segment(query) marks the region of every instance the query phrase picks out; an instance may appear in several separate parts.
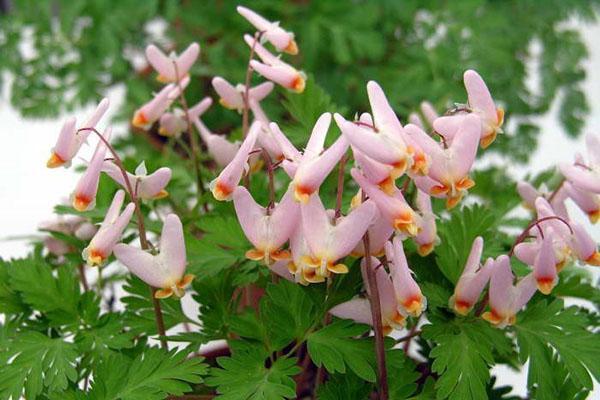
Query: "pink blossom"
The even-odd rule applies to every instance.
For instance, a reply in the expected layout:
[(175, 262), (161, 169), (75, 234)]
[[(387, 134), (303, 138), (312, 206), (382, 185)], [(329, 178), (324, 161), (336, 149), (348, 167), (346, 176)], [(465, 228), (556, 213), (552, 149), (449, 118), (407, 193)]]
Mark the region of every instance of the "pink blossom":
[(175, 82), (184, 79), (188, 74), (189, 70), (197, 59), (200, 52), (200, 46), (196, 43), (192, 43), (178, 56), (174, 53), (172, 53), (168, 56), (163, 53), (159, 48), (154, 45), (147, 46), (146, 51), (146, 56), (148, 61), (159, 74), (156, 79), (160, 82), (165, 83)]
[(279, 52), (285, 52), (292, 55), (296, 55), (298, 52), (298, 48), (294, 38), (294, 33), (286, 31), (279, 26), (279, 22), (271, 22), (248, 8), (239, 5), (236, 10), (253, 25), (265, 40), (269, 41)]

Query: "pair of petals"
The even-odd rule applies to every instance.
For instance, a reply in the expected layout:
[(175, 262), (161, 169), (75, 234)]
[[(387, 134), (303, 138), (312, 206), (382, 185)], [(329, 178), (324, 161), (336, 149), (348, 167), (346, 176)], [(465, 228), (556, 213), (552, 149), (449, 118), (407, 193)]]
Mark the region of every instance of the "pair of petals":
[[(220, 97), (219, 102), (223, 107), (241, 112), (244, 107), (245, 86), (241, 84), (234, 86), (223, 78), (218, 76), (212, 79), (212, 86)], [(264, 82), (248, 90), (248, 97), (258, 102), (262, 101), (265, 98), (272, 92), (274, 85), (272, 82)]]
[(249, 8), (238, 6), (236, 11), (253, 25), (266, 41), (268, 41), (280, 52), (284, 52), (295, 56), (298, 52), (298, 48), (294, 38), (294, 34), (285, 30), (280, 27), (278, 22), (273, 22), (269, 21)]
[(190, 81), (189, 77), (186, 77), (177, 84), (172, 83), (165, 86), (148, 102), (135, 111), (133, 118), (131, 122), (133, 126), (141, 129), (148, 130), (154, 122), (158, 121), (165, 112), (171, 105), (175, 99), (180, 96), (181, 92), (188, 85)]
[(181, 80), (187, 76), (190, 69), (197, 59), (200, 52), (200, 46), (196, 43), (192, 43), (178, 56), (173, 53), (169, 56), (165, 55), (159, 48), (154, 45), (149, 45), (146, 49), (146, 57), (151, 66), (158, 72), (157, 81), (164, 83), (176, 82)]
[[(169, 195), (165, 189), (171, 178), (172, 173), (170, 168), (166, 167), (159, 168), (151, 174), (147, 174), (145, 164), (142, 162), (136, 169), (135, 174), (131, 174), (130, 172), (126, 172), (127, 176), (135, 195), (140, 198), (146, 200), (151, 200), (160, 199)], [(126, 182), (121, 170), (111, 161), (105, 161), (102, 170), (116, 182), (124, 188), (128, 188)]]
[(185, 275), (186, 263), (186, 254), (183, 229), (180, 219), (174, 214), (169, 214), (164, 221), (160, 241), (158, 254), (154, 255), (146, 251), (128, 244), (117, 244), (114, 248), (115, 257), (134, 274), (147, 284), (158, 289), (155, 293), (155, 298), (164, 298), (173, 295), (181, 298), (184, 293), (184, 288), (192, 282), (193, 275)]
[(589, 134), (586, 137), (586, 144), (588, 159), (586, 163), (581, 156), (578, 156), (574, 165), (563, 163), (559, 165), (561, 173), (578, 189), (591, 192), (591, 193), (600, 194), (600, 136)]
[(210, 97), (206, 97), (188, 110), (188, 114), (187, 117), (183, 110), (177, 109), (173, 112), (167, 112), (162, 115), (159, 120), (159, 129), (158, 133), (163, 136), (170, 137), (179, 137), (188, 127), (188, 117), (190, 122), (191, 123), (201, 117), (212, 104), (212, 100)]

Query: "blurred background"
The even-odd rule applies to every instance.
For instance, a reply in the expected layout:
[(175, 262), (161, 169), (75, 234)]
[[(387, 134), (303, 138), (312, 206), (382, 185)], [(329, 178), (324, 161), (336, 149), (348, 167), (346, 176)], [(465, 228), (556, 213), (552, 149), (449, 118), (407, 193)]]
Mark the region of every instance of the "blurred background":
[[(73, 190), (75, 170), (47, 170), (44, 165), (66, 115), (74, 115), (81, 121), (104, 95), (111, 100), (110, 118), (122, 146), (134, 143), (137, 159), (153, 151), (153, 139), (131, 133), (128, 121), (134, 109), (146, 101), (157, 85), (143, 57), (143, 47), (152, 42), (167, 50), (181, 50), (194, 40), (201, 45), (201, 57), (190, 74), (195, 78), (187, 91), (188, 101), (194, 103), (205, 96), (215, 97), (209, 82), (217, 74), (233, 82), (243, 81), (249, 52), (241, 36), (252, 28), (234, 10), (240, 2), (295, 32), (301, 53), (291, 61), (310, 76), (309, 99), (318, 99), (314, 115), (293, 115), (294, 101), (303, 101), (301, 96), (290, 97), (281, 89), (264, 104), (270, 117), (288, 127), (294, 140), (303, 141), (320, 110), (355, 112), (368, 110), (365, 83), (372, 78), (381, 84), (403, 122), (426, 99), (440, 111), (466, 100), (461, 80), (464, 69), (474, 68), (484, 77), (494, 97), (507, 111), (505, 131), (479, 161), (479, 168), (497, 180), (516, 179), (553, 168), (558, 161), (571, 161), (575, 152), (584, 150), (582, 133), (600, 133), (600, 26), (597, 21), (600, 1), (523, 0), (403, 1), (349, 1), (329, 0), (245, 1), (73, 0), (66, 1), (0, 0), (0, 137), (2, 141), (0, 165), (0, 256), (6, 258), (25, 255), (39, 222), (52, 217), (53, 208)], [(240, 116), (214, 105), (203, 119), (213, 131), (239, 134)], [(499, 370), (498, 384), (515, 384), (514, 394), (526, 395), (525, 376), (504, 368)], [(596, 227), (593, 234), (600, 241), (600, 230)]]

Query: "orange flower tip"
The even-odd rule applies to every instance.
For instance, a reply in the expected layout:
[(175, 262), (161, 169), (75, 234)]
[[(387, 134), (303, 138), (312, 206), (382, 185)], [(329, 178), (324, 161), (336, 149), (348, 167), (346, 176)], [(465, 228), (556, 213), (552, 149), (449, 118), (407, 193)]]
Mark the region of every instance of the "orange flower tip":
[(493, 310), (485, 312), (482, 314), (482, 318), (487, 321), (494, 325), (498, 325), (503, 321), (503, 317), (496, 312), (496, 311), (492, 309)]
[(503, 123), (504, 123), (505, 113), (504, 109), (502, 107), (498, 107), (496, 110), (497, 120), (497, 125), (498, 129), (502, 127)]
[(457, 183), (456, 184), (456, 189), (461, 190), (468, 190), (475, 186), (475, 182), (467, 176), (466, 176)]
[(460, 195), (447, 197), (446, 204), (447, 211), (452, 209), (457, 205), (458, 205), (462, 198), (462, 194), (458, 194)]
[(319, 259), (309, 256), (305, 255), (301, 257), (301, 262), (312, 268), (316, 268), (320, 266), (321, 265), (321, 261)]
[(465, 316), (469, 313), (472, 308), (472, 304), (466, 301), (462, 300), (455, 300), (453, 306), (453, 310), (460, 315)]
[(84, 196), (78, 196), (77, 194), (73, 200), (73, 208), (77, 210), (78, 211), (82, 212), (87, 210), (92, 200)]
[(299, 50), (296, 42), (294, 41), (296, 40), (291, 39), (288, 43), (288, 45), (283, 49), (283, 53), (284, 52), (291, 55), (297, 55)]
[(600, 219), (600, 209), (593, 211), (588, 213), (588, 217), (591, 223), (593, 224), (597, 223)]
[(186, 274), (181, 280), (176, 283), (176, 286), (180, 289), (184, 289), (191, 284), (195, 277), (195, 275), (191, 274)]
[(392, 318), (392, 322), (395, 324), (399, 326), (403, 326), (404, 325), (406, 321), (406, 317), (402, 314), (396, 310)]
[(330, 272), (337, 274), (345, 274), (349, 272), (349, 271), (348, 267), (344, 264), (330, 264), (332, 265), (328, 265), (327, 268)]
[(159, 74), (156, 76), (156, 80), (161, 83), (166, 84), (172, 82), (173, 80), (166, 77), (163, 75)]
[(296, 185), (295, 188), (294, 193), (294, 197), (296, 201), (302, 203), (302, 204), (306, 204), (310, 201), (310, 197), (314, 192), (314, 191), (308, 188)]
[(589, 264), (595, 266), (600, 266), (600, 253), (597, 251), (595, 251), (592, 255), (585, 260), (587, 264)]
[(170, 132), (163, 127), (160, 127), (158, 131), (158, 134), (161, 136), (165, 137), (169, 137), (173, 136)]
[(434, 247), (434, 243), (432, 242), (424, 244), (418, 246), (417, 249), (418, 254), (422, 257), (426, 257), (428, 255), (433, 251)]
[(384, 336), (387, 336), (391, 334), (393, 330), (393, 328), (389, 325), (385, 325), (383, 326), (382, 327), (382, 332)]
[(131, 122), (134, 127), (139, 128), (143, 128), (147, 127), (150, 121), (147, 118), (143, 112), (139, 111), (137, 111), (134, 115), (134, 116)]
[(216, 200), (221, 201), (229, 200), (233, 191), (233, 190), (219, 181), (216, 184), (212, 190), (213, 195)]
[(429, 166), (427, 162), (427, 160), (424, 153), (423, 152), (419, 152), (413, 155), (413, 163), (411, 167), (411, 171), (416, 174), (419, 175), (424, 176), (428, 175), (429, 170)]
[(54, 152), (53, 152), (47, 162), (46, 166), (49, 168), (56, 168), (61, 166), (65, 164), (67, 162), (66, 161), (62, 159), (59, 155)]
[(173, 289), (171, 288), (162, 288), (164, 289), (159, 289), (155, 291), (154, 296), (157, 299), (163, 299), (171, 297), (174, 293)]
[(544, 294), (547, 295), (551, 293), (553, 288), (555, 285), (554, 279), (552, 278), (538, 278), (537, 281), (537, 286), (539, 291)]
[(351, 209), (355, 209), (357, 207), (361, 204), (362, 204), (362, 194), (360, 190), (357, 194), (352, 197), (350, 207)]
[(281, 250), (277, 250), (270, 253), (270, 258), (276, 261), (287, 260), (291, 259), (291, 252), (288, 250), (283, 250), (279, 249)]
[(430, 190), (430, 194), (434, 196), (439, 196), (447, 194), (449, 191), (449, 187), (445, 185), (435, 185), (437, 186), (433, 186)]
[(555, 267), (557, 272), (561, 272), (563, 270), (567, 263), (567, 259), (566, 258), (561, 261), (557, 263), (556, 263)]
[(87, 261), (88, 265), (93, 266), (99, 266), (103, 264), (106, 259), (106, 257), (100, 251), (93, 249), (88, 252)]
[(169, 192), (164, 189), (161, 189), (157, 194), (152, 197), (152, 199), (156, 200), (165, 198), (169, 196)]
[(495, 140), (497, 136), (497, 134), (495, 130), (491, 131), (493, 132), (488, 133), (481, 138), (480, 141), (480, 146), (484, 149), (485, 149), (491, 145)]
[(231, 104), (228, 103), (222, 98), (219, 99), (219, 104), (225, 108), (231, 110), (235, 109), (234, 108)]
[(306, 79), (299, 74), (291, 81), (290, 87), (294, 92), (298, 93), (302, 93), (304, 91), (306, 84)]
[(382, 191), (388, 195), (393, 195), (395, 187), (394, 182), (394, 180), (390, 177), (392, 176), (389, 176), (385, 178), (385, 179), (378, 183), (379, 188), (380, 187)]
[(253, 248), (254, 249), (248, 250), (245, 254), (246, 258), (247, 258), (254, 261), (260, 261), (264, 259), (265, 255), (264, 251)]
[(394, 228), (399, 231), (404, 233), (410, 236), (415, 236), (419, 233), (420, 229), (414, 222), (412, 216), (407, 219), (402, 217), (394, 220)]
[(395, 163), (391, 165), (393, 168), (390, 174), (391, 179), (394, 181), (404, 174), (406, 171), (408, 163), (407, 162), (406, 158), (402, 160)]
[(292, 261), (290, 261), (287, 265), (287, 267), (288, 271), (292, 274), (296, 274), (298, 272), (298, 268), (296, 264)]
[(416, 317), (418, 316), (422, 313), (423, 309), (423, 303), (421, 298), (420, 297), (418, 298), (413, 298), (409, 299), (403, 303), (403, 305), (406, 311), (411, 315)]
[(325, 277), (317, 273), (316, 269), (312, 269), (308, 268), (303, 270), (303, 279), (310, 283), (320, 283), (325, 281)]

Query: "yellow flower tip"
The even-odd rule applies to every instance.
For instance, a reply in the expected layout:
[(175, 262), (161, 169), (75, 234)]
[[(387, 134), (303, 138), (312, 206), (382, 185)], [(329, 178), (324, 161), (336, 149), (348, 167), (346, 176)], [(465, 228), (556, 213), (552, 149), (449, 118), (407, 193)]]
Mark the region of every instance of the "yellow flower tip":
[(233, 191), (232, 189), (222, 183), (222, 182), (218, 181), (214, 186), (211, 191), (213, 195), (214, 198), (219, 201), (225, 201), (230, 199)]
[(405, 173), (408, 166), (408, 163), (406, 158), (403, 159), (391, 165), (393, 168), (391, 172), (390, 173), (390, 177), (393, 182)]
[(291, 55), (297, 55), (299, 50), (296, 42), (294, 41), (296, 40), (291, 39), (288, 44), (283, 50), (283, 52), (284, 52)]
[(317, 273), (316, 269), (306, 268), (304, 268), (302, 274), (303, 278), (306, 282), (311, 283), (320, 283), (325, 281), (325, 277), (318, 273)]
[(74, 209), (78, 211), (82, 212), (87, 210), (92, 200), (85, 196), (77, 195), (76, 195), (73, 200), (72, 204)]
[(165, 198), (169, 196), (169, 192), (164, 189), (161, 189), (157, 194), (153, 196), (153, 199), (156, 200)]
[(544, 294), (547, 295), (551, 293), (553, 288), (555, 285), (554, 279), (550, 278), (538, 278), (537, 281), (537, 286), (539, 291)]
[(482, 314), (482, 318), (487, 321), (494, 325), (498, 325), (501, 324), (504, 318), (492, 309), (493, 310), (485, 312)]
[(174, 80), (169, 79), (166, 77), (160, 74), (159, 73), (156, 77), (156, 80), (161, 83), (166, 84), (171, 82)]
[(480, 146), (484, 149), (485, 149), (491, 145), (495, 140), (497, 136), (497, 134), (496, 129), (485, 135), (480, 139)]
[(406, 321), (406, 317), (402, 314), (396, 310), (392, 318), (391, 322), (395, 325), (399, 327), (404, 326)]
[(500, 129), (504, 123), (505, 113), (504, 109), (502, 107), (498, 107), (496, 110), (497, 118), (497, 128)]
[(191, 274), (186, 274), (181, 280), (176, 283), (176, 286), (180, 289), (184, 289), (189, 286), (194, 279), (195, 279), (195, 275)]
[(351, 210), (355, 209), (357, 207), (361, 204), (362, 204), (362, 193), (360, 189), (359, 190), (356, 195), (353, 196), (351, 200), (350, 207)]
[(300, 74), (298, 74), (292, 81), (290, 85), (290, 89), (297, 93), (301, 93), (305, 90), (306, 82), (305, 78)]
[(557, 272), (561, 272), (563, 270), (567, 263), (567, 259), (565, 256), (565, 258), (557, 263), (556, 263), (555, 267), (557, 271)]
[(256, 261), (260, 261), (264, 259), (265, 255), (264, 251), (257, 249), (254, 248), (249, 250), (245, 253), (245, 257), (251, 260)]
[(597, 251), (595, 251), (591, 256), (586, 259), (586, 263), (595, 266), (600, 266), (600, 253)]
[(418, 317), (422, 312), (424, 307), (423, 306), (422, 296), (417, 298), (415, 296), (415, 298), (411, 298), (403, 302), (403, 305), (405, 309), (410, 315), (414, 317)]
[(226, 102), (223, 98), (219, 98), (219, 104), (225, 108), (231, 110), (235, 109), (232, 105)]
[(314, 191), (312, 189), (297, 185), (295, 185), (294, 192), (294, 199), (298, 202), (303, 203), (301, 204), (306, 204), (309, 202), (310, 198)]
[(298, 268), (296, 264), (292, 261), (290, 261), (287, 265), (287, 267), (288, 271), (292, 274), (296, 274), (298, 272)]
[(91, 266), (99, 266), (103, 264), (106, 259), (106, 258), (103, 253), (97, 250), (93, 249), (88, 252), (87, 259), (87, 264)]
[(423, 152), (418, 152), (413, 155), (413, 162), (411, 167), (411, 171), (417, 175), (424, 176), (428, 175), (429, 169), (429, 164), (425, 155)]
[(417, 252), (421, 257), (425, 257), (430, 254), (433, 250), (435, 245), (434, 242), (430, 242), (430, 243), (423, 244), (418, 246), (417, 248)]
[(434, 196), (440, 196), (445, 195), (450, 191), (450, 187), (446, 185), (435, 185), (437, 186), (433, 186), (430, 190), (430, 194)]
[(46, 166), (49, 168), (56, 168), (61, 166), (65, 164), (66, 161), (65, 161), (58, 155), (54, 152), (53, 152), (47, 162)]
[(466, 176), (459, 181), (455, 184), (456, 189), (460, 191), (465, 191), (470, 189), (475, 186), (475, 181), (473, 181), (470, 177)]
[(332, 263), (327, 266), (328, 271), (329, 271), (336, 274), (345, 274), (349, 272), (349, 271), (348, 267), (344, 264), (335, 264), (335, 265)]
[(159, 126), (158, 134), (161, 136), (165, 137), (169, 137), (173, 136), (168, 130), (161, 126), (160, 128)]
[(154, 292), (154, 297), (157, 299), (163, 299), (171, 297), (174, 293), (173, 289), (171, 288), (162, 288), (164, 289), (159, 289)]
[(381, 189), (382, 191), (388, 195), (393, 195), (395, 188), (394, 180), (389, 176), (385, 178), (385, 179), (378, 183), (378, 185)]
[(394, 220), (393, 225), (395, 229), (406, 234), (410, 236), (415, 236), (419, 233), (420, 229), (418, 225), (414, 221), (412, 213), (404, 213)]
[(149, 121), (143, 112), (139, 111), (136, 111), (131, 122), (134, 127), (139, 128), (144, 128), (149, 125)]
[(446, 202), (446, 209), (449, 210), (453, 209), (455, 206), (459, 204), (463, 196), (462, 193), (457, 194), (459, 195), (452, 196), (448, 196)]
[(284, 250), (280, 249), (278, 250), (272, 251), (269, 256), (275, 261), (287, 260), (291, 259), (291, 252), (288, 250)]
[(591, 223), (593, 224), (597, 223), (600, 219), (600, 209), (597, 210), (593, 211), (592, 211), (588, 213), (588, 217)]
[(382, 332), (384, 336), (387, 336), (391, 334), (393, 330), (393, 328), (389, 325), (385, 325), (383, 326), (382, 327)]
[(306, 255), (305, 255), (301, 257), (301, 262), (306, 265), (312, 268), (316, 268), (320, 266), (322, 261), (314, 257)]
[(452, 303), (452, 307), (457, 314), (464, 316), (468, 315), (472, 308), (472, 304), (466, 301), (462, 300), (453, 300)]

